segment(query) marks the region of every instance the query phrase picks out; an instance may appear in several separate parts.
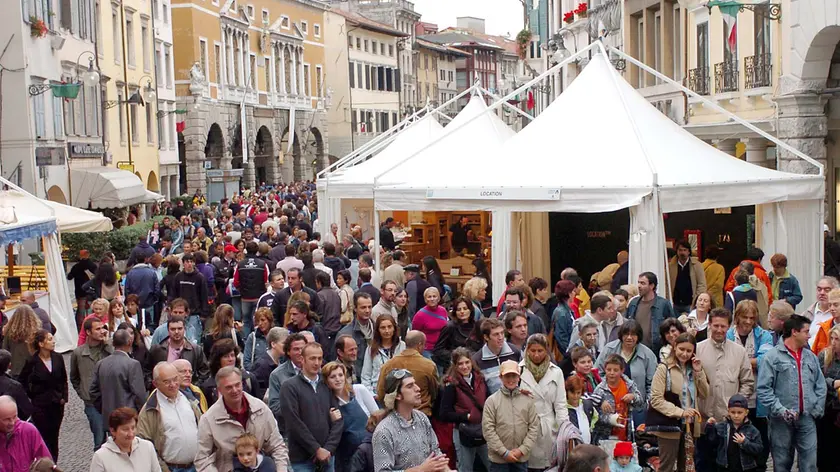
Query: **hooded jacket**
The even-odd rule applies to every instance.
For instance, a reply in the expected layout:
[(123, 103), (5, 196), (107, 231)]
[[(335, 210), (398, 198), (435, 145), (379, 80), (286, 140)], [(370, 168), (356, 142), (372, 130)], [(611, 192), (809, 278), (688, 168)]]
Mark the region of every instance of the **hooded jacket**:
[(506, 464), (505, 456), (511, 451), (517, 448), (523, 453), (518, 462), (523, 463), (528, 462), (540, 432), (540, 423), (535, 400), (523, 394), (518, 387), (510, 390), (503, 386), (495, 393), (488, 398), (484, 405), (482, 416), (482, 431), (488, 447), (488, 455), (491, 462), (499, 464)]
[(129, 257), (126, 263), (127, 266), (130, 267), (136, 264), (143, 263), (146, 259), (151, 257), (155, 254), (156, 250), (152, 248), (146, 240), (141, 240), (131, 251)]
[(194, 269), (190, 274), (184, 271), (178, 272), (174, 279), (172, 299), (179, 298), (184, 298), (188, 303), (193, 314), (197, 314), (202, 318), (207, 318), (209, 315), (209, 297), (206, 280), (203, 275)]
[(136, 294), (139, 299), (139, 307), (144, 308), (153, 307), (160, 297), (160, 286), (156, 271), (151, 265), (144, 263), (139, 263), (131, 267), (126, 276), (125, 281), (125, 294)]

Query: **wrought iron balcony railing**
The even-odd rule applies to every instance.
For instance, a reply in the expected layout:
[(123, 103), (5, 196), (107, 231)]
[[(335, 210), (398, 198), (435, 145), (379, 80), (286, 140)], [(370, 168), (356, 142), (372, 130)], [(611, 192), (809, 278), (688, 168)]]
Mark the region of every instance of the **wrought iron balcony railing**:
[(733, 92), (738, 90), (738, 63), (735, 59), (731, 61), (726, 61), (715, 64), (714, 68), (715, 74), (715, 93)]
[(767, 54), (760, 54), (744, 58), (745, 80), (745, 88), (749, 89), (761, 87), (768, 87), (772, 85), (772, 67), (771, 56), (768, 52)]
[(709, 95), (710, 91), (710, 80), (708, 67), (701, 67), (689, 70), (688, 77), (688, 88), (701, 95)]

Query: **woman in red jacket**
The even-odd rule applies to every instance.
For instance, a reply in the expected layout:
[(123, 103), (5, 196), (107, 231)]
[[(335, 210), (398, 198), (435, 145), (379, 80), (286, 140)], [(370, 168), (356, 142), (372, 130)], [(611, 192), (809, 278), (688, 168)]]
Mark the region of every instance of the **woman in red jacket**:
[(487, 387), (484, 379), (480, 371), (471, 360), (470, 351), (462, 347), (454, 350), (451, 355), (451, 366), (446, 377), (440, 407), (440, 417), (442, 421), (454, 423), (453, 440), (456, 449), (459, 472), (472, 472), (476, 454), (480, 458), (486, 469), (490, 469), (487, 446), (482, 434), (482, 412), (487, 395)]

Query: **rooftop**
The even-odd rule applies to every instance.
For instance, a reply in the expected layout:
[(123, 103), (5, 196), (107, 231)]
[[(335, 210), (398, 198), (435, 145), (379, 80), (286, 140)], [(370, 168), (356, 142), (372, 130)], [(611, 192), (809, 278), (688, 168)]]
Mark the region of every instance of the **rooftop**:
[(350, 23), (368, 30), (400, 37), (407, 37), (409, 35), (392, 27), (370, 19), (362, 15), (354, 13), (338, 8), (333, 8), (330, 11), (344, 17)]
[(454, 47), (478, 47), (497, 50), (503, 50), (504, 48), (500, 46), (494, 41), (490, 41), (465, 31), (459, 30), (448, 29), (436, 34), (419, 36), (418, 38), (432, 43)]
[(472, 55), (465, 51), (452, 47), (448, 46), (444, 44), (439, 44), (426, 40), (422, 39), (418, 37), (416, 42), (419, 46), (434, 50), (440, 52), (454, 55), (462, 57), (468, 57)]

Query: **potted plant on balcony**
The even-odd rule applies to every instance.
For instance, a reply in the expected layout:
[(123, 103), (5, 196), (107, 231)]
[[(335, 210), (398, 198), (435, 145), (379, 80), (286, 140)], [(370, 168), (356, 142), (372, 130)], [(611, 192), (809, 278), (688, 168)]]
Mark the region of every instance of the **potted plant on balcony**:
[(49, 30), (47, 26), (43, 20), (38, 18), (34, 15), (30, 16), (30, 20), (31, 36), (34, 38), (42, 38), (46, 36)]
[(570, 11), (563, 14), (563, 21), (568, 24), (574, 23), (573, 22), (575, 18), (575, 14), (574, 11)]
[(587, 17), (588, 4), (586, 3), (579, 3), (577, 7), (574, 11), (574, 12), (578, 19), (585, 18)]
[(527, 29), (523, 29), (518, 33), (516, 37), (516, 41), (518, 48), (518, 54), (521, 59), (525, 59), (527, 55), (528, 46), (531, 40), (531, 32)]

